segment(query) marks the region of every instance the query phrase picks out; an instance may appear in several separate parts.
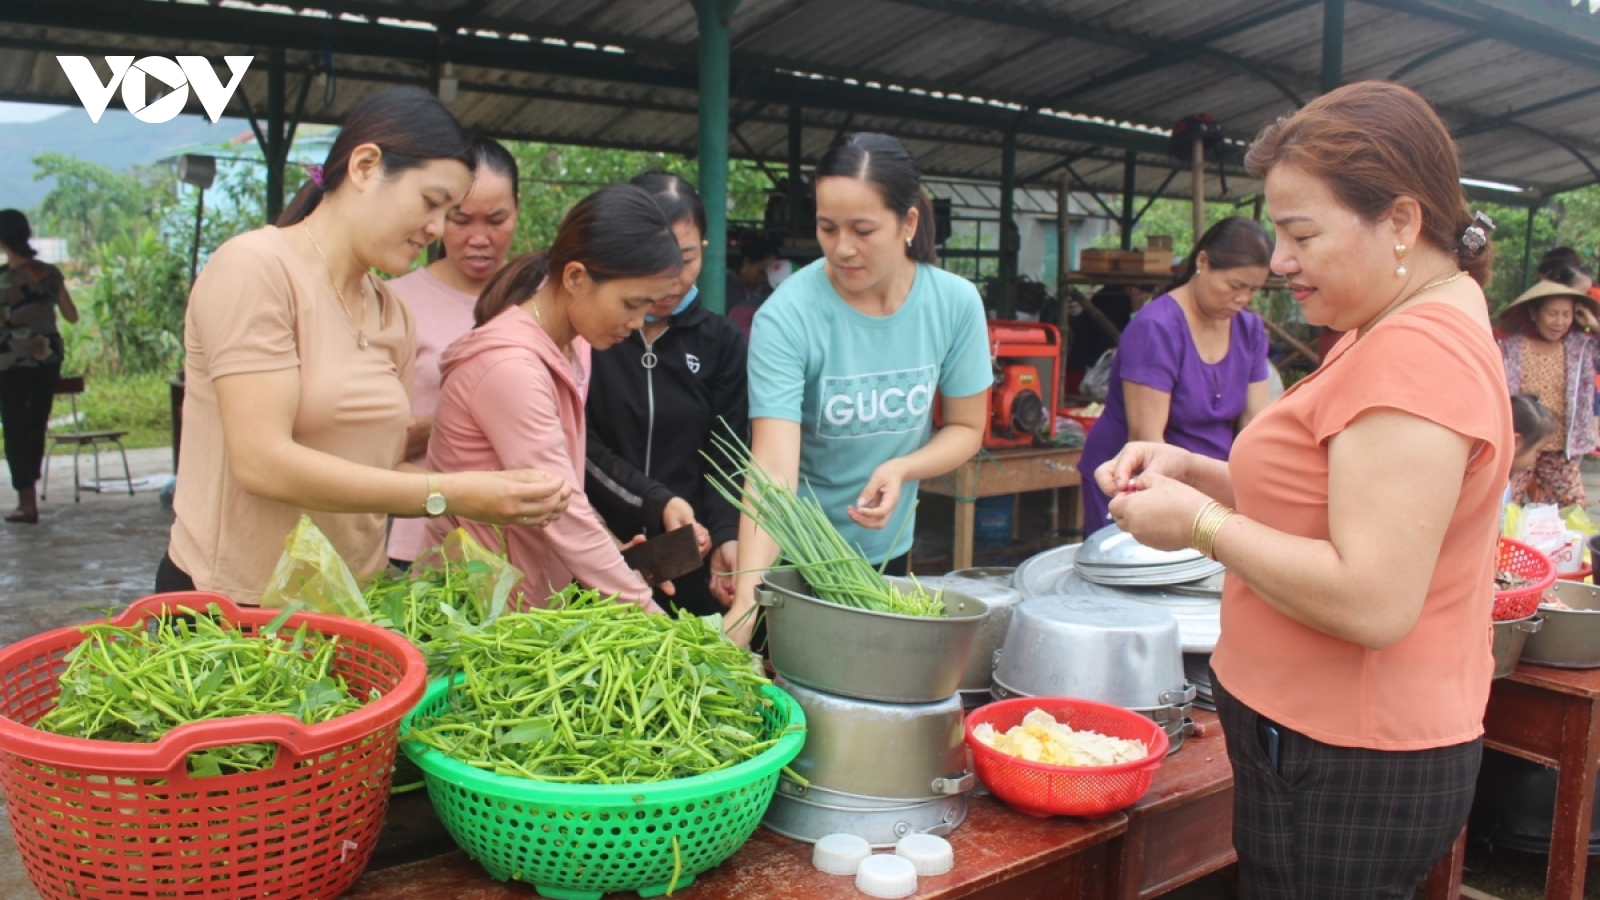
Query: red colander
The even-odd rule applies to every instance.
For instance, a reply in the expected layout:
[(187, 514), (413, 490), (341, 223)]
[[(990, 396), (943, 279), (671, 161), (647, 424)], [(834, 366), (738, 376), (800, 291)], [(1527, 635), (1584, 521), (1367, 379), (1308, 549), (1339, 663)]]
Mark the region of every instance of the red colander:
[[(1039, 817), (1062, 815), (1098, 818), (1133, 805), (1145, 794), (1170, 745), (1161, 725), (1137, 713), (1118, 707), (1082, 699), (1051, 697), (1025, 697), (997, 701), (974, 710), (966, 719), (966, 738), (973, 755), (976, 774), (991, 792), (1018, 812)], [(977, 725), (986, 723), (1002, 733), (1020, 724), (1026, 715), (1038, 708), (1074, 730), (1091, 730), (1113, 737), (1142, 741), (1149, 751), (1143, 760), (1101, 767), (1070, 767), (1031, 762), (1005, 754), (976, 740), (972, 734)]]
[(1549, 557), (1530, 546), (1521, 542), (1502, 537), (1498, 541), (1497, 573), (1515, 574), (1532, 582), (1524, 587), (1495, 591), (1493, 621), (1506, 621), (1526, 618), (1535, 614), (1543, 594), (1557, 580), (1556, 567)]
[[(31, 727), (53, 706), (68, 653), (84, 639), (75, 626), (50, 631), (0, 649), (0, 789), (25, 869), (44, 900), (95, 898), (336, 898), (359, 877), (373, 851), (386, 810), (399, 720), (421, 699), (427, 670), (420, 652), (402, 636), (353, 619), (298, 612), (283, 625), (284, 636), (304, 623), (312, 634), (340, 639), (334, 668), (358, 697), (375, 688), (382, 697), (354, 712), (311, 726), (287, 715), (257, 715), (197, 722), (177, 727), (152, 744), (120, 743), (49, 734)], [(203, 614), (214, 605), (220, 619), (256, 635), (279, 611), (242, 608), (217, 593), (187, 592), (144, 597), (111, 621), (118, 626), (135, 625), (170, 611)], [(262, 772), (191, 777), (186, 760), (191, 751), (258, 741), (278, 744), (275, 766)]]

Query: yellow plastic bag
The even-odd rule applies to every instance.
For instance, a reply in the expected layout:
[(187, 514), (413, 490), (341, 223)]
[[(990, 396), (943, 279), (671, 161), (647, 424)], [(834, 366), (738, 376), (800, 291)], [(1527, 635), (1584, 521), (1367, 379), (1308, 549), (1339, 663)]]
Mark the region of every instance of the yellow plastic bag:
[(1561, 510), (1561, 516), (1569, 530), (1576, 531), (1590, 537), (1600, 533), (1600, 527), (1588, 515), (1584, 507), (1577, 505), (1572, 505)]
[(1523, 509), (1522, 505), (1514, 503), (1508, 503), (1504, 506), (1501, 535), (1512, 540), (1519, 539)]
[(285, 552), (278, 562), (261, 599), (262, 607), (281, 608), (297, 602), (314, 611), (366, 620), (371, 617), (360, 588), (350, 570), (326, 537), (308, 516), (303, 516), (285, 540)]

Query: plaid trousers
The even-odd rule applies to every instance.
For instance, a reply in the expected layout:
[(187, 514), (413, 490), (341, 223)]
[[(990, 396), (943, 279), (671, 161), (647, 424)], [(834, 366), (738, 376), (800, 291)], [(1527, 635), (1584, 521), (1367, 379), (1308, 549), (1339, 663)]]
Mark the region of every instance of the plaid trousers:
[(1238, 857), (1240, 897), (1246, 900), (1371, 900), (1375, 898), (1412, 898), (1416, 888), (1464, 827), (1473, 797), (1482, 748), (1481, 740), (1424, 751), (1389, 751), (1331, 746), (1280, 726), (1279, 766), (1271, 766), (1257, 730), (1263, 717), (1230, 695), (1212, 672), (1214, 696), (1234, 774), (1235, 799), (1233, 837)]

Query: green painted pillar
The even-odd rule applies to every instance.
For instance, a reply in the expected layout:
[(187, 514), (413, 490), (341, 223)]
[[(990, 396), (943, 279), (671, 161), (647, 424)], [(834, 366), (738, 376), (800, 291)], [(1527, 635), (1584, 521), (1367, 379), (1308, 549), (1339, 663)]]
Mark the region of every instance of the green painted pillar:
[(1343, 75), (1342, 71), (1345, 23), (1345, 0), (1323, 0), (1323, 29), (1321, 87), (1322, 93), (1328, 93), (1341, 85)]
[(1000, 290), (996, 312), (997, 318), (1010, 319), (1015, 317), (1015, 291), (1018, 269), (1019, 231), (1015, 221), (1016, 159), (1016, 136), (1014, 128), (1005, 134), (1002, 147), (1000, 191), (1000, 251), (998, 271)]
[(267, 166), (267, 179), (265, 205), (266, 218), (269, 223), (275, 223), (284, 206), (284, 167), (288, 149), (286, 145), (286, 68), (285, 51), (279, 47), (268, 50), (267, 121), (266, 133), (269, 144), (262, 148)]
[(1136, 216), (1134, 211), (1137, 170), (1137, 157), (1134, 150), (1125, 151), (1122, 208), (1120, 220), (1120, 247), (1124, 250), (1132, 249), (1133, 232)]
[(707, 243), (702, 271), (698, 283), (702, 305), (711, 312), (726, 312), (727, 234), (730, 68), (730, 20), (740, 0), (697, 0), (699, 31), (699, 189), (707, 214)]

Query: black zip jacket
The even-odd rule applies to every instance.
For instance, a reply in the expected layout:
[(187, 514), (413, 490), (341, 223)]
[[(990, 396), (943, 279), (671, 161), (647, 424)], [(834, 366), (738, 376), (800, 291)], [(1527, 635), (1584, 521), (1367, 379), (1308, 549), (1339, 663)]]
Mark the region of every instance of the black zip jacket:
[(701, 452), (711, 453), (731, 472), (734, 465), (713, 449), (710, 438), (722, 418), (742, 440), (748, 440), (748, 408), (745, 340), (737, 327), (722, 315), (710, 313), (696, 302), (673, 319), (650, 347), (638, 331), (608, 350), (593, 352), (587, 411), (586, 495), (613, 533), (624, 540), (641, 533), (652, 536), (662, 533), (662, 511), (673, 496), (685, 499), (711, 535), (713, 547), (738, 537), (738, 512), (706, 483), (707, 464)]

